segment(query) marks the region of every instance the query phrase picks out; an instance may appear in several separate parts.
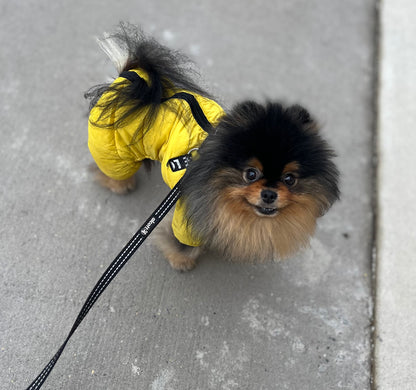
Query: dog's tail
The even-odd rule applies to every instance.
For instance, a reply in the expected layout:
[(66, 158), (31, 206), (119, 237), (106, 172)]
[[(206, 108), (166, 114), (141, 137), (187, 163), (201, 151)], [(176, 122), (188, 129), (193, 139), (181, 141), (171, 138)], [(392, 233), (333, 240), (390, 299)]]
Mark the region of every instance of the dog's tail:
[[(101, 120), (111, 116), (115, 107), (123, 109), (123, 114), (108, 126), (121, 128), (132, 115), (145, 106), (148, 110), (140, 131), (144, 131), (151, 126), (157, 112), (158, 107), (167, 96), (168, 92), (177, 89), (190, 91), (208, 97), (208, 93), (198, 86), (194, 79), (195, 71), (189, 58), (180, 52), (165, 47), (152, 38), (145, 36), (139, 28), (126, 23), (120, 23), (118, 31), (99, 40), (99, 45), (115, 65), (119, 73), (133, 69), (140, 69), (145, 71), (149, 77), (148, 84), (141, 79), (114, 84), (103, 84), (95, 86), (85, 93), (85, 97), (90, 100), (90, 109), (98, 105), (102, 112), (99, 118), (100, 124), (109, 122)], [(100, 97), (107, 92), (111, 92), (108, 99), (103, 102), (99, 102)]]
[(120, 42), (116, 38), (105, 32), (103, 38), (96, 38), (97, 42), (100, 47), (114, 64), (119, 74), (123, 72), (129, 58), (129, 54), (125, 47), (120, 46)]

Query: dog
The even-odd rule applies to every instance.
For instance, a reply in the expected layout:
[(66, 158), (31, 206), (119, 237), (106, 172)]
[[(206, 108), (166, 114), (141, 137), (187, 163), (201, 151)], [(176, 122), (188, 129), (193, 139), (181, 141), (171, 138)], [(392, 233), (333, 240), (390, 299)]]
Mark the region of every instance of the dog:
[(314, 233), (317, 219), (326, 213), (339, 196), (339, 172), (334, 162), (335, 152), (322, 137), (317, 123), (305, 108), (299, 105), (285, 105), (278, 102), (265, 102), (243, 101), (226, 112), (214, 99), (195, 82), (187, 57), (162, 45), (144, 34), (135, 26), (121, 23), (117, 31), (100, 41), (100, 45), (116, 65), (119, 75), (113, 82), (92, 87), (86, 94), (90, 107), (88, 146), (97, 166), (96, 177), (100, 184), (116, 193), (123, 194), (135, 189), (135, 173), (143, 165), (148, 168), (151, 161), (159, 161), (164, 182), (171, 188), (180, 181), (181, 196), (170, 219), (163, 222), (156, 234), (156, 244), (174, 269), (182, 271), (191, 270), (204, 249), (215, 249), (228, 259), (258, 262), (288, 258), (306, 246)]

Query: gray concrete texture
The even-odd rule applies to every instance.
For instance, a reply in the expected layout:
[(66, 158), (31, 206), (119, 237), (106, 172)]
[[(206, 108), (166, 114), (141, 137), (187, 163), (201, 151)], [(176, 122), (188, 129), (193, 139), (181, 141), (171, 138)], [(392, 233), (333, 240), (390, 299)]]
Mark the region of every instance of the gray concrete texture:
[(373, 237), (372, 188), (372, 167), (375, 1), (347, 0), (233, 1), (186, 2), (182, 1), (16, 1), (0, 0), (1, 125), (0, 164), (0, 234), (0, 388), (21, 389), (29, 385), (63, 342), (85, 298), (108, 264), (168, 191), (157, 171), (150, 178), (139, 172), (140, 189), (127, 197), (116, 196), (93, 184), (87, 168), (92, 161), (87, 148), (87, 106), (82, 92), (116, 73), (93, 39), (114, 27), (120, 19), (137, 23), (166, 44), (189, 53), (198, 64), (204, 83), (226, 108), (244, 98), (273, 99), (304, 104), (323, 124), (323, 133), (338, 152), (337, 162), (342, 173), (342, 198), (322, 220), (309, 249), (286, 262), (258, 265), (234, 264), (207, 253), (193, 272), (177, 274), (147, 241), (107, 289), (73, 337), (44, 387), (48, 389), (201, 389), (370, 389), (372, 316), (371, 250)]
[(378, 390), (412, 390), (416, 388), (416, 340), (415, 336), (416, 322), (416, 263), (415, 259), (416, 247), (416, 232), (414, 228), (416, 217), (415, 199), (416, 189), (416, 178), (414, 172), (416, 165), (416, 134), (415, 130), (416, 112), (415, 106), (416, 98), (416, 26), (413, 16), (416, 12), (416, 3), (411, 0), (398, 1), (383, 1), (380, 14), (381, 30), (378, 112), (378, 186), (377, 292), (375, 352), (376, 384)]

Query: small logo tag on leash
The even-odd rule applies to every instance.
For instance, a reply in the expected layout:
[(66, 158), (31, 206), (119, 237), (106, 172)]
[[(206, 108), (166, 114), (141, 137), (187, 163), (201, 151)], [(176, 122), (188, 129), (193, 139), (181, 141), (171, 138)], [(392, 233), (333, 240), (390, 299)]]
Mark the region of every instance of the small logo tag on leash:
[(149, 229), (155, 224), (156, 220), (154, 217), (149, 220), (149, 221), (140, 231), (140, 233), (144, 236), (145, 236), (149, 233)]
[(188, 155), (184, 155), (177, 157), (168, 160), (168, 164), (173, 172), (176, 172), (187, 168), (191, 160), (191, 157), (187, 154)]
[(187, 168), (192, 160), (192, 153), (197, 151), (199, 149), (197, 148), (192, 148), (187, 154), (173, 158), (169, 160), (168, 159), (167, 165), (169, 165), (173, 173)]

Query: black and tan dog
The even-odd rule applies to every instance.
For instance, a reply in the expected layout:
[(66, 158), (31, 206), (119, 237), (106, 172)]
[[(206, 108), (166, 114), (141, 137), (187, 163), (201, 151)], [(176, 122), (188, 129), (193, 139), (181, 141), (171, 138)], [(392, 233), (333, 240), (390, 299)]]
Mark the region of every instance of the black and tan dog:
[[(195, 261), (203, 248), (215, 248), (231, 259), (240, 260), (261, 261), (288, 257), (307, 244), (315, 229), (317, 218), (325, 213), (339, 196), (338, 183), (338, 171), (333, 161), (334, 153), (319, 133), (318, 126), (305, 109), (298, 105), (286, 106), (273, 102), (262, 104), (251, 101), (241, 102), (227, 113), (191, 79), (185, 57), (146, 37), (132, 25), (121, 25), (119, 31), (102, 41), (102, 45), (118, 67), (120, 75), (113, 83), (92, 88), (86, 95), (91, 101), (89, 128), (89, 148), (101, 173), (97, 173), (101, 184), (115, 192), (123, 193), (135, 188), (134, 175), (144, 161), (156, 160), (161, 162), (162, 177), (171, 188), (183, 177), (181, 184), (182, 197), (176, 206), (172, 219), (159, 230), (158, 245), (174, 269), (189, 270), (195, 266)], [(186, 170), (175, 170), (175, 162), (192, 152), (193, 158)]]

